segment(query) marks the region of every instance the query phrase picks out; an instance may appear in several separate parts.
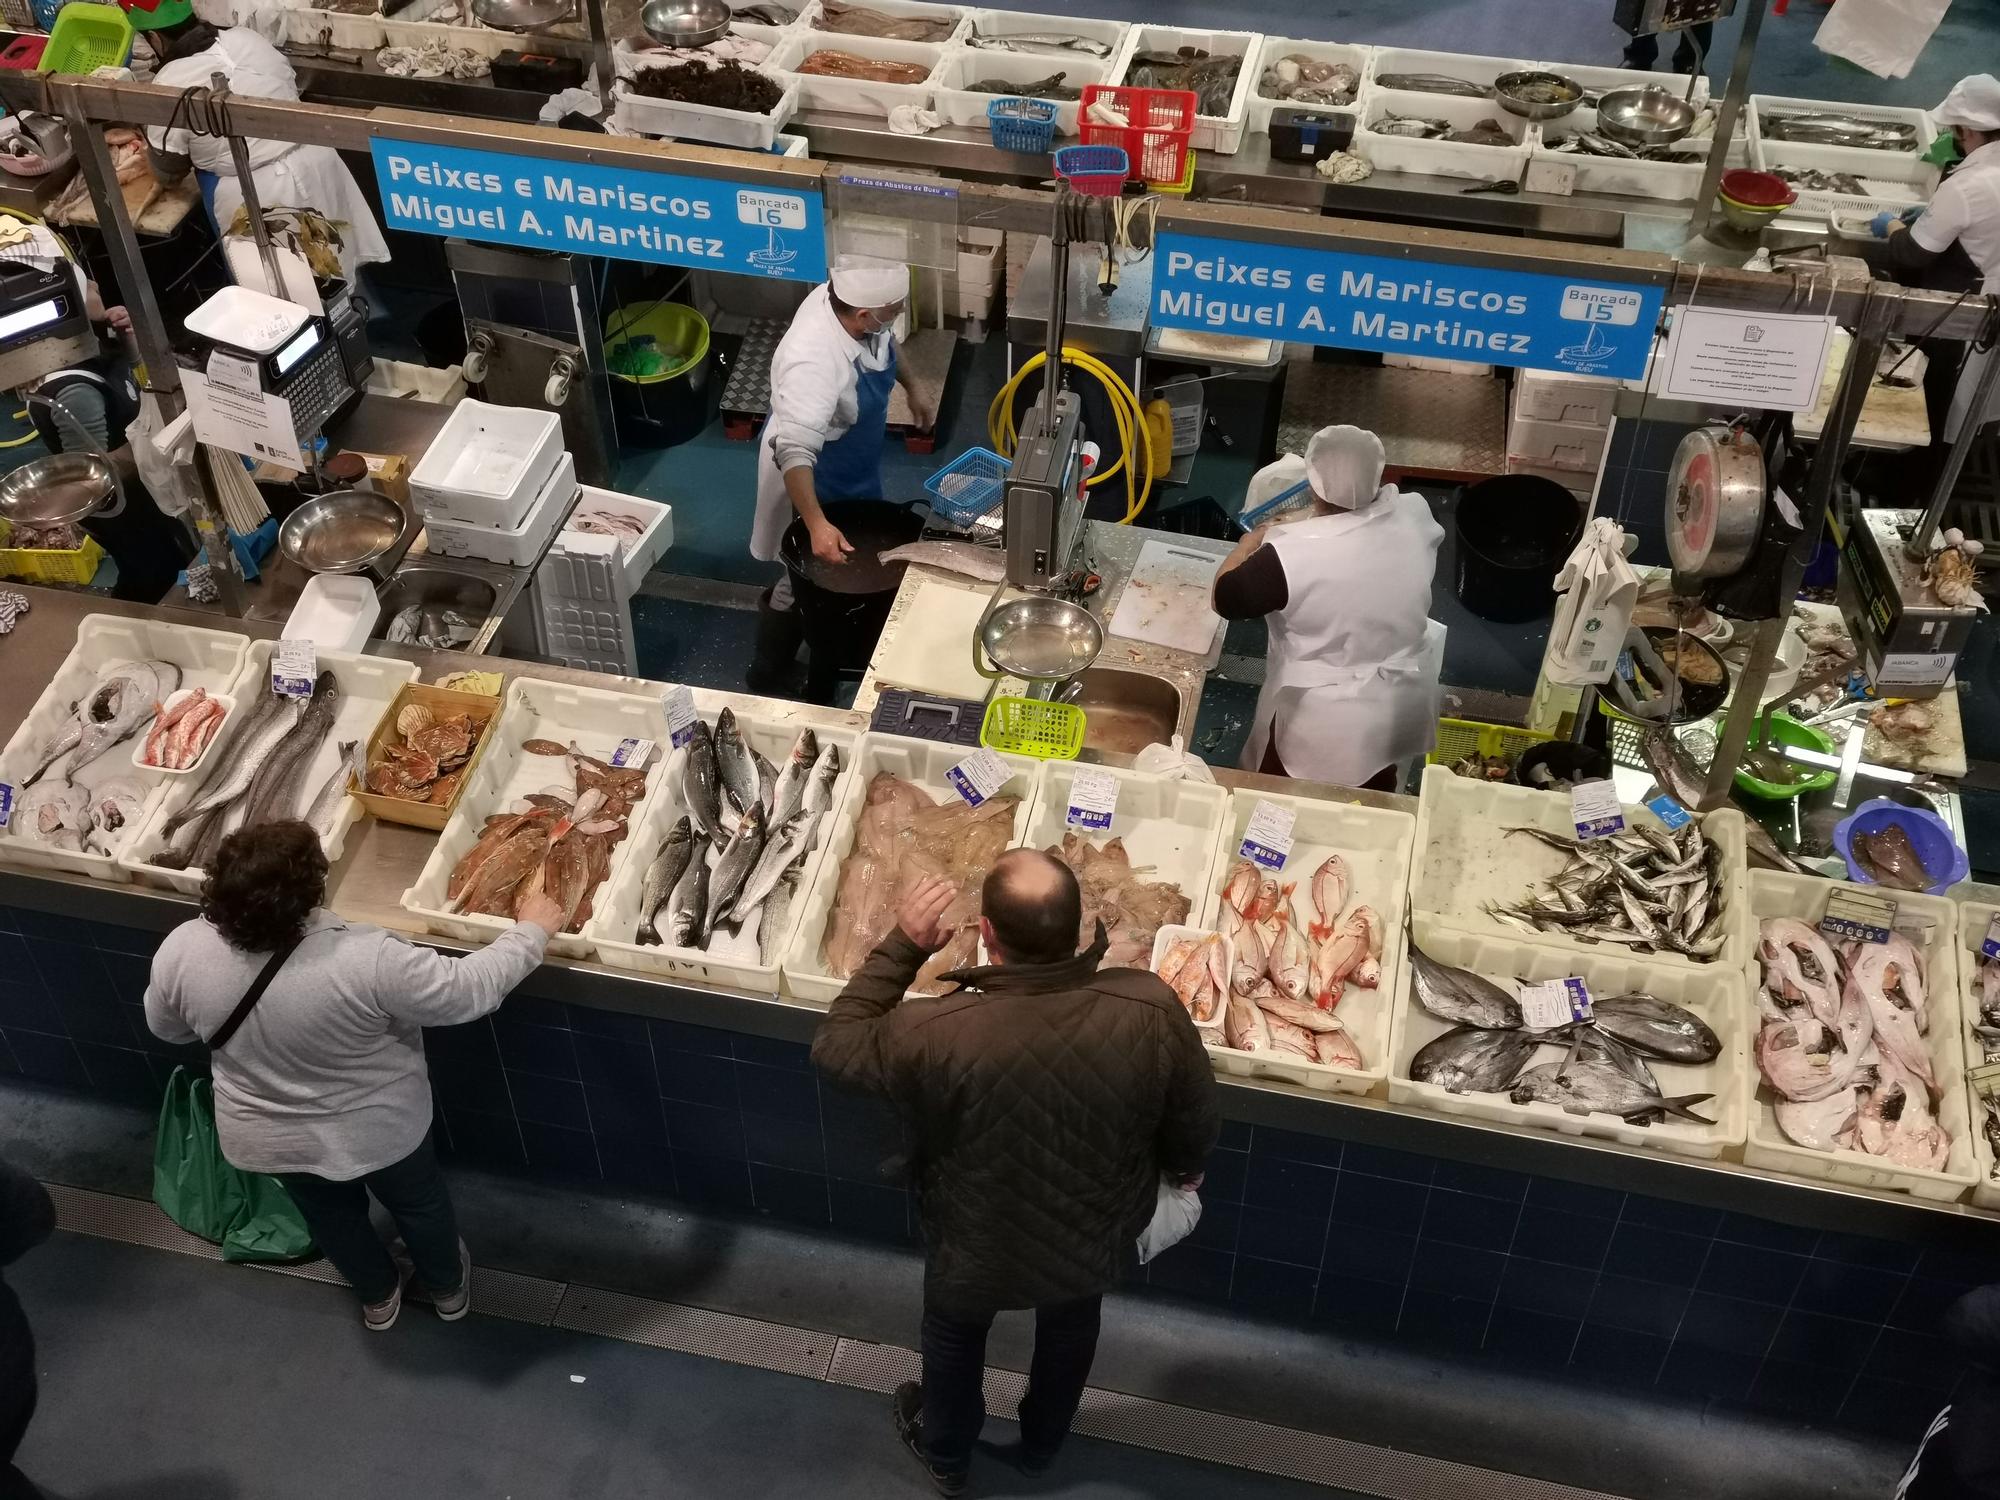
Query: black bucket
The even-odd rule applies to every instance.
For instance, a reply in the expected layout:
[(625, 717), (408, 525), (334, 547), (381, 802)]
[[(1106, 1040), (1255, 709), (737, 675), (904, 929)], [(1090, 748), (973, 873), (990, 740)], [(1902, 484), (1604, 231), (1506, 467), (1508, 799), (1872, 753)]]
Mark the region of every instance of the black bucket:
[(803, 520), (794, 519), (781, 540), (781, 554), (791, 582), (808, 650), (807, 702), (831, 703), (839, 675), (863, 673), (873, 654), (907, 564), (883, 562), (878, 554), (918, 539), (923, 524), (917, 513), (903, 506), (878, 500), (828, 502), (823, 508), (828, 521), (840, 529), (854, 550), (842, 564), (827, 564), (814, 557)]
[(1556, 778), (1574, 782), (1608, 778), (1612, 771), (1612, 760), (1607, 750), (1597, 746), (1564, 740), (1556, 740), (1530, 746), (1518, 756), (1508, 780), (1523, 786), (1536, 786), (1531, 774), (1536, 765), (1545, 765)]
[(1524, 622), (1551, 614), (1554, 605), (1553, 580), (1573, 546), (1580, 529), (1583, 511), (1575, 496), (1555, 482), (1535, 475), (1507, 475), (1480, 481), (1463, 490), (1454, 509), (1456, 569), (1454, 591), (1461, 603), (1474, 614), (1494, 622)]

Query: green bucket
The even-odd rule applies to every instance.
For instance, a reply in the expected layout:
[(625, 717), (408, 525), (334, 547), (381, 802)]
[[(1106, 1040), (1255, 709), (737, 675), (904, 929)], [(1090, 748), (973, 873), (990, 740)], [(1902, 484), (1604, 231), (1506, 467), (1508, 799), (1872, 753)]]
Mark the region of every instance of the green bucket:
[(608, 316), (604, 328), (606, 364), (611, 376), (614, 413), (621, 443), (668, 448), (696, 435), (707, 421), (706, 374), (711, 328), (699, 312), (678, 302), (655, 301), (624, 306)]
[[(1837, 779), (1837, 772), (1823, 769), (1804, 774), (1798, 782), (1782, 783), (1764, 780), (1749, 770), (1739, 767), (1734, 776), (1735, 785), (1754, 798), (1772, 801), (1787, 800), (1832, 786)], [(1817, 729), (1800, 723), (1783, 714), (1769, 711), (1768, 743), (1772, 746), (1793, 746), (1832, 755), (1835, 747), (1832, 738)], [(1803, 773), (1809, 768), (1797, 767)]]

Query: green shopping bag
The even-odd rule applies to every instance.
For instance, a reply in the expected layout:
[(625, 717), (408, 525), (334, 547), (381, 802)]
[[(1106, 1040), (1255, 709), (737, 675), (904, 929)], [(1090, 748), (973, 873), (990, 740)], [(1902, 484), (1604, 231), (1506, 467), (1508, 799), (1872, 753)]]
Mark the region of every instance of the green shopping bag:
[(221, 1246), (224, 1261), (295, 1261), (313, 1255), (315, 1248), (310, 1231), (281, 1183), (268, 1175), (243, 1172), (226, 1162), (217, 1140), (210, 1080), (178, 1066), (169, 1080), (158, 1121), (154, 1177), (154, 1200), (182, 1229)]

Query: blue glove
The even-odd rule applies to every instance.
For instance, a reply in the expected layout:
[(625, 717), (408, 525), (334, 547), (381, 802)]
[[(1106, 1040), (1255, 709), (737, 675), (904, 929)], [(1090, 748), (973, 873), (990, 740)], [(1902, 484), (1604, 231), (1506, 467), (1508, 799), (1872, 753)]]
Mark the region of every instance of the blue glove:
[(1913, 227), (1918, 220), (1923, 217), (1925, 210), (1924, 205), (1910, 205), (1901, 212), (1900, 217), (1904, 225)]
[(1874, 237), (1885, 238), (1889, 235), (1889, 225), (1901, 217), (1896, 210), (1882, 210), (1870, 222), (1870, 230)]

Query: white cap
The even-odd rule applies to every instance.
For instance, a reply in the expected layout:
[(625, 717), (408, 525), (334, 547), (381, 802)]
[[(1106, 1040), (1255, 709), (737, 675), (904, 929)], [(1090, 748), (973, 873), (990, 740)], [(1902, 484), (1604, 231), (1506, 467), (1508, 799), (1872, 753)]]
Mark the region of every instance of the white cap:
[(1934, 118), (1941, 127), (1962, 126), (1981, 132), (2000, 132), (2000, 80), (1990, 73), (1967, 76), (1958, 82), (1934, 112)]
[(1324, 503), (1343, 510), (1359, 510), (1373, 501), (1380, 489), (1386, 454), (1380, 439), (1371, 432), (1352, 426), (1330, 426), (1313, 433), (1305, 454), (1307, 479), (1315, 495)]
[(880, 308), (904, 301), (910, 291), (908, 266), (855, 255), (840, 255), (831, 269), (830, 283), (833, 293), (852, 308)]

